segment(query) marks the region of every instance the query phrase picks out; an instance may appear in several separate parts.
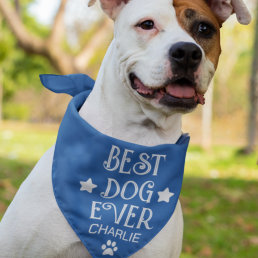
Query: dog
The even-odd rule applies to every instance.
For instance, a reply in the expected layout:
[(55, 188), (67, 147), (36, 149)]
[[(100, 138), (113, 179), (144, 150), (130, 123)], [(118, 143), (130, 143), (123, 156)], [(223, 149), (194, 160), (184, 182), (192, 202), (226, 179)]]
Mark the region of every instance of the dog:
[[(92, 126), (105, 135), (135, 144), (150, 146), (165, 144), (175, 144), (182, 134), (181, 123), (181, 118), (183, 114), (193, 111), (198, 104), (205, 104), (204, 95), (217, 67), (221, 52), (220, 43), (220, 28), (232, 13), (236, 13), (239, 23), (246, 24), (250, 23), (250, 15), (242, 0), (107, 0), (100, 0), (101, 6), (104, 11), (114, 22), (114, 37), (101, 66), (94, 88), (82, 106), (79, 112), (80, 116)], [(7, 210), (0, 224), (0, 258), (16, 258), (20, 257), (33, 258), (59, 257), (66, 258), (92, 257), (63, 215), (58, 206), (55, 198), (51, 178), (55, 145), (44, 154), (44, 155), (21, 186), (11, 204)], [(183, 236), (183, 217), (179, 200), (173, 214), (167, 223), (159, 233), (138, 251), (134, 253), (132, 257), (165, 257), (175, 258), (180, 256)], [(121, 257), (114, 254), (117, 249), (110, 241), (103, 245), (103, 250), (109, 246), (111, 251), (102, 254), (110, 256)], [(90, 0), (89, 5), (93, 5), (95, 1)]]

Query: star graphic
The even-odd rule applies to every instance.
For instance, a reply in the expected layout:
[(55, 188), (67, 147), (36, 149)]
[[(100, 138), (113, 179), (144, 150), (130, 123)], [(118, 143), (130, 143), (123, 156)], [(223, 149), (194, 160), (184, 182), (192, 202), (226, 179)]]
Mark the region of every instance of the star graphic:
[(88, 180), (84, 182), (85, 181), (80, 181), (81, 186), (80, 191), (89, 191), (87, 192), (92, 193), (92, 190), (98, 186), (95, 184), (94, 185), (91, 178), (88, 179)]
[(163, 191), (159, 191), (158, 193), (159, 197), (158, 202), (162, 202), (163, 201), (168, 203), (170, 202), (170, 198), (175, 195), (173, 194), (175, 193), (171, 193), (169, 190), (169, 188), (167, 188)]

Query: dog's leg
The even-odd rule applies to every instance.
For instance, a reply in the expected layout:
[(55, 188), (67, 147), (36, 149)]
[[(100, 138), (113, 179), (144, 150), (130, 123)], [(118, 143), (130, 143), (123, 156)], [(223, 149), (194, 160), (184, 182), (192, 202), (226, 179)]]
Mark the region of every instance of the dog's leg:
[(87, 258), (91, 257), (88, 253), (88, 252), (85, 247), (82, 243), (83, 242), (77, 242), (73, 244), (72, 244), (65, 250), (55, 257), (56, 258)]

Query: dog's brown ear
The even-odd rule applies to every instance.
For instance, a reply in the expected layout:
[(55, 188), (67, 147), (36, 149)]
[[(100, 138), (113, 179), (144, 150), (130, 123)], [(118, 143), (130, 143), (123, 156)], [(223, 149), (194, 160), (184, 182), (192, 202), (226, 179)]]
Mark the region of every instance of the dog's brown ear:
[[(115, 20), (119, 12), (124, 5), (130, 1), (128, 0), (100, 0), (101, 6), (103, 10), (108, 16), (114, 20)], [(97, 0), (90, 0), (88, 6), (92, 6), (96, 1)]]
[(250, 13), (245, 4), (242, 0), (205, 0), (208, 4), (217, 17), (221, 23), (221, 24), (227, 20), (233, 13), (236, 13), (237, 18), (240, 24), (247, 25), (251, 22), (251, 17)]

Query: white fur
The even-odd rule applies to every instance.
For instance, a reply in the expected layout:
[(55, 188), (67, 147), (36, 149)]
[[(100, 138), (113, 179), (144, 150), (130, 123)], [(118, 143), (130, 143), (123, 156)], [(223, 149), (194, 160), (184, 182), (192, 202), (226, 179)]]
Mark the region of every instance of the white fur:
[[(148, 101), (139, 96), (131, 89), (128, 77), (129, 72), (134, 71), (148, 85), (155, 87), (163, 83), (169, 74), (167, 53), (172, 44), (178, 41), (195, 42), (192, 38), (179, 26), (171, 0), (131, 0), (122, 10), (117, 17), (115, 25), (115, 37), (103, 61), (94, 89), (80, 111), (80, 115), (101, 132), (123, 140), (148, 146), (166, 143), (175, 143), (181, 134), (181, 115), (169, 108), (165, 108), (159, 104)], [(16, 258), (20, 257), (33, 258), (59, 257), (66, 258), (76, 258), (91, 257), (76, 235), (70, 227), (57, 206), (53, 192), (51, 178), (54, 147), (52, 147), (41, 159), (26, 180), (22, 185), (8, 209), (0, 224), (0, 258)], [(183, 221), (180, 203), (178, 202), (175, 212), (169, 222), (155, 238), (141, 250), (131, 257), (150, 257), (175, 258), (179, 257), (182, 245), (183, 229)], [(160, 32), (158, 36), (152, 38), (147, 35), (139, 34), (134, 27), (136, 21), (145, 17), (151, 17), (159, 23)], [(215, 68), (204, 57), (201, 67), (202, 81), (200, 85), (205, 92)]]

